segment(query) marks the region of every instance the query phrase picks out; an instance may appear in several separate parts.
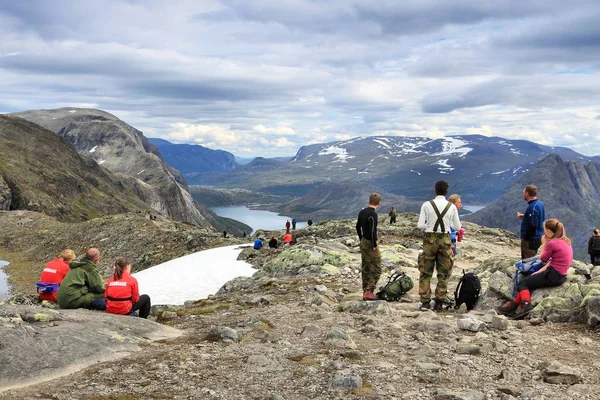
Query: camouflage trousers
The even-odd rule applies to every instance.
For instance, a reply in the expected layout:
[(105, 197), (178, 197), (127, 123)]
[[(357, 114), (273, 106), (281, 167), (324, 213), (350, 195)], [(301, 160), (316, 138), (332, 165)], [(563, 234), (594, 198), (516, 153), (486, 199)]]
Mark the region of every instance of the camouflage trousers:
[(362, 238), (360, 242), (360, 247), (362, 266), (361, 264), (362, 284), (363, 291), (370, 290), (374, 291), (378, 282), (382, 271), (381, 266), (381, 256), (378, 249), (374, 251), (372, 241), (364, 238)]
[(432, 233), (426, 233), (423, 244), (423, 252), (419, 258), (418, 266), (420, 274), (419, 279), (419, 291), (420, 301), (424, 303), (429, 302), (432, 296), (430, 282), (435, 268), (437, 271), (437, 285), (435, 291), (435, 298), (441, 300), (445, 300), (447, 292), (447, 283), (452, 271), (454, 262), (450, 234)]

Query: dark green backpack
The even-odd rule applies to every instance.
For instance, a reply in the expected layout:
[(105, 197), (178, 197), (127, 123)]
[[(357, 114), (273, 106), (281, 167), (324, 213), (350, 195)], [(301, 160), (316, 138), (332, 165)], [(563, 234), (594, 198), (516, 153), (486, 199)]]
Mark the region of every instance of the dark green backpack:
[(400, 299), (402, 295), (406, 293), (411, 290), (414, 286), (413, 280), (407, 275), (403, 272), (395, 272), (389, 279), (387, 284), (381, 287), (379, 292), (377, 293), (377, 297), (382, 300), (391, 301), (396, 301)]

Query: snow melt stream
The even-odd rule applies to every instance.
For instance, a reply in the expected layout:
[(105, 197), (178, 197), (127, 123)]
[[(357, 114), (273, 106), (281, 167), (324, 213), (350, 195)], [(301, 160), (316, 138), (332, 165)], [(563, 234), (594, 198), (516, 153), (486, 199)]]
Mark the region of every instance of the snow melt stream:
[(243, 261), (238, 261), (237, 257), (245, 245), (231, 245), (202, 251), (172, 260), (133, 274), (138, 279), (140, 294), (149, 294), (152, 304), (162, 304), (181, 305), (188, 300), (196, 300), (204, 298), (211, 294), (215, 294), (222, 285), (234, 278), (242, 276), (251, 276), (255, 271), (251, 265)]

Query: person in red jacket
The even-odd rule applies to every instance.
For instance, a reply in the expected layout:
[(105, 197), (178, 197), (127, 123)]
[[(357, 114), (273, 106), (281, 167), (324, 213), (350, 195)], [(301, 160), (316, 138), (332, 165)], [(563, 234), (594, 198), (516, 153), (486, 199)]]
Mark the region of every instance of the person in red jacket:
[(115, 263), (114, 274), (109, 278), (105, 292), (106, 312), (111, 313), (124, 315), (133, 313), (139, 310), (139, 317), (143, 318), (147, 318), (150, 312), (151, 306), (150, 297), (144, 294), (140, 296), (137, 279), (131, 275), (131, 263), (127, 258), (119, 257)]
[(41, 301), (46, 300), (52, 302), (57, 303), (57, 292), (64, 278), (69, 271), (69, 264), (75, 257), (74, 251), (69, 249), (64, 249), (57, 258), (46, 264), (40, 277), (40, 282), (37, 283), (37, 290)]

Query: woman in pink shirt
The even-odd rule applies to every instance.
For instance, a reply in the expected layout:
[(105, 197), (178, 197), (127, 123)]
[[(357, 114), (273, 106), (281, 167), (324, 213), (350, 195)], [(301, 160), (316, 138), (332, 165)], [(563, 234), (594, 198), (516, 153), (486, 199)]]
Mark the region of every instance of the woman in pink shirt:
[(517, 319), (525, 317), (534, 308), (531, 304), (531, 291), (536, 289), (559, 286), (565, 283), (567, 272), (573, 260), (573, 251), (570, 240), (566, 235), (564, 225), (556, 219), (549, 219), (544, 222), (544, 235), (541, 239), (542, 244), (540, 250), (541, 254), (540, 259), (547, 264), (543, 268), (519, 281), (517, 288), (518, 292), (514, 300), (506, 304), (498, 310), (502, 314), (513, 317)]

